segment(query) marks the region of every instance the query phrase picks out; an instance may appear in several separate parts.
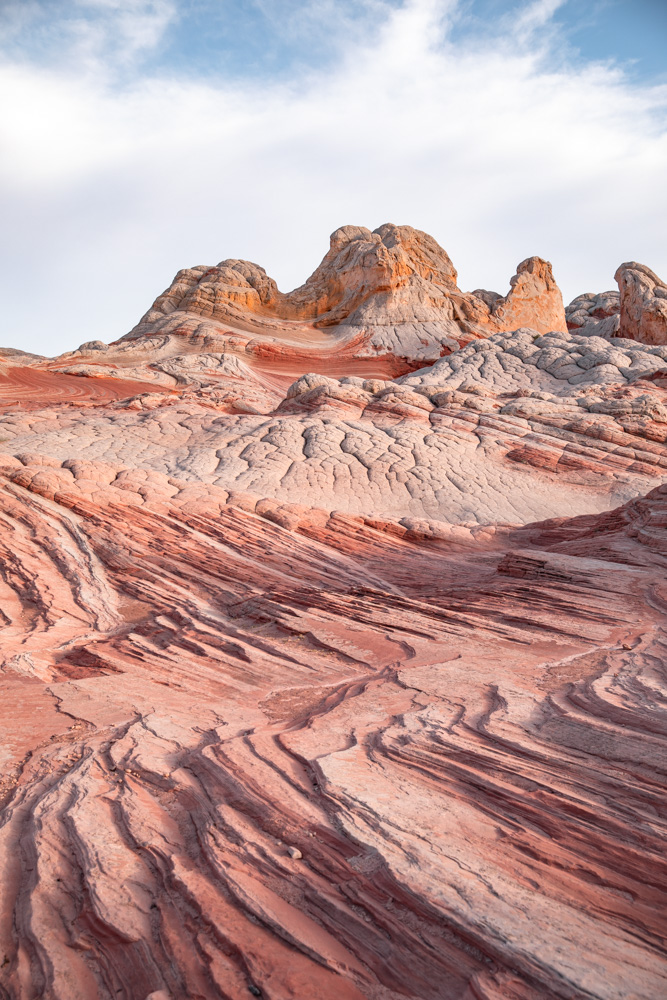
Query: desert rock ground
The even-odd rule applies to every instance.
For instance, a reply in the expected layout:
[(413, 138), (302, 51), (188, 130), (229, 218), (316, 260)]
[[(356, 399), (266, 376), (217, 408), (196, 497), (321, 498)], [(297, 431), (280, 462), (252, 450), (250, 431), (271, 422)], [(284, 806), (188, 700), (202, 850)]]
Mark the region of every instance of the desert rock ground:
[(667, 560), (667, 288), (645, 265), (622, 264), (616, 292), (584, 293), (565, 308), (549, 263), (535, 256), (521, 263), (507, 293), (460, 291), (452, 261), (431, 237), (409, 227), (386, 225), (374, 231), (347, 225), (332, 235), (330, 252), (304, 286), (284, 295), (258, 265), (236, 260), (182, 270), (132, 331), (110, 346), (94, 340), (56, 359), (0, 350), (0, 881), (0, 996), (9, 1000), (242, 1000), (247, 996), (305, 1000), (656, 1000), (667, 992), (666, 748)]

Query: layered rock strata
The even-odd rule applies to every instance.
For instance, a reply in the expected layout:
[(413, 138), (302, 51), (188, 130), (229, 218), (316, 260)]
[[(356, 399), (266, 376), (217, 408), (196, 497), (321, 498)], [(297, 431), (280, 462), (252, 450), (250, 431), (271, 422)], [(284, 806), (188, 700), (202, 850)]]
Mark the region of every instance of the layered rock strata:
[(349, 1000), (654, 1000), (667, 990), (665, 833), (667, 748), (667, 349), (653, 333), (654, 294), (634, 294), (636, 335), (624, 335), (624, 295), (581, 296), (565, 314), (548, 265), (534, 257), (521, 266), (508, 296), (459, 292), (451, 260), (431, 238), (408, 227), (338, 229), (323, 263), (303, 287), (283, 296), (259, 267), (236, 261), (183, 273), (131, 334), (110, 346), (94, 341), (51, 361), (9, 351), (0, 353), (0, 886), (0, 996), (12, 1000), (242, 1000), (247, 996)]

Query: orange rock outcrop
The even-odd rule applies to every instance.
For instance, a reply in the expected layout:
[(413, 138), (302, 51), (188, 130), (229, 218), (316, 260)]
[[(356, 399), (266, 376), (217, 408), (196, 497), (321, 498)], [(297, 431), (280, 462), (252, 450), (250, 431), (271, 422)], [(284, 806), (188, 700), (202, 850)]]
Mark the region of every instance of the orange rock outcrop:
[[(411, 227), (386, 224), (372, 232), (362, 227), (345, 226), (332, 233), (329, 252), (305, 284), (285, 295), (258, 265), (239, 260), (226, 260), (214, 267), (202, 266), (181, 271), (127, 338), (169, 334), (189, 338), (216, 338), (235, 332), (244, 350), (279, 363), (302, 354), (305, 342), (310, 352), (318, 348), (321, 370), (341, 359), (375, 365), (375, 372), (399, 373), (437, 358), (471, 339), (528, 325), (540, 333), (566, 330), (563, 302), (549, 263), (533, 256), (520, 264), (506, 296), (482, 290), (464, 294), (457, 286), (457, 273), (447, 253), (428, 235)], [(252, 332), (261, 339), (243, 337)]]

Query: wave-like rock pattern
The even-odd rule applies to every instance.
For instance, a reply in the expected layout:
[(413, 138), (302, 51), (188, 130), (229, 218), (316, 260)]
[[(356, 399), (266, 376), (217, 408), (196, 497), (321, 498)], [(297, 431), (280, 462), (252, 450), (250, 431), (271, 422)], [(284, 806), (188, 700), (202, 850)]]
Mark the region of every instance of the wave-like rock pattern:
[[(666, 741), (667, 731), (667, 355), (656, 337), (616, 336), (624, 321), (620, 298), (581, 295), (560, 327), (533, 328), (517, 304), (543, 264), (520, 267), (514, 303), (489, 292), (459, 293), (451, 261), (435, 242), (407, 227), (343, 228), (323, 264), (302, 288), (284, 297), (256, 266), (234, 261), (188, 282), (188, 310), (168, 309), (174, 286), (142, 328), (110, 347), (94, 342), (53, 361), (4, 350), (0, 386), (0, 997), (7, 1000), (242, 1000), (249, 996), (286, 1000), (655, 1000), (667, 991)], [(392, 339), (431, 322), (433, 309), (452, 310), (453, 342), (425, 369), (410, 345), (392, 355)], [(364, 370), (364, 333), (350, 350), (352, 319), (392, 329), (380, 369)], [(195, 328), (210, 300), (218, 333)], [(238, 328), (220, 332), (233, 312)]]

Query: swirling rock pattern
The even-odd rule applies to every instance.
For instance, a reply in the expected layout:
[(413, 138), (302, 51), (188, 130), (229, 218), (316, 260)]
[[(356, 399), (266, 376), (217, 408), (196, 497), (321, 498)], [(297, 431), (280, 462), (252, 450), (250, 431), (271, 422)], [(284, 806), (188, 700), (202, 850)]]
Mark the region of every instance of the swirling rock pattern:
[[(0, 439), (0, 997), (10, 1000), (241, 1000), (252, 995), (279, 1000), (655, 1000), (667, 992), (666, 740), (667, 732), (667, 358), (664, 346), (598, 328), (619, 313), (612, 297), (580, 296), (561, 323), (530, 327), (528, 285), (549, 296), (550, 270), (536, 257), (520, 268), (510, 296), (458, 292), (452, 261), (430, 238), (406, 227), (338, 229), (325, 262), (301, 289), (284, 297), (257, 266), (228, 260), (210, 275), (186, 272), (128, 338), (109, 346), (94, 342), (54, 360), (2, 351)], [(447, 312), (449, 346), (420, 361), (410, 345), (434, 318)], [(390, 332), (379, 367), (363, 354), (384, 320)]]

